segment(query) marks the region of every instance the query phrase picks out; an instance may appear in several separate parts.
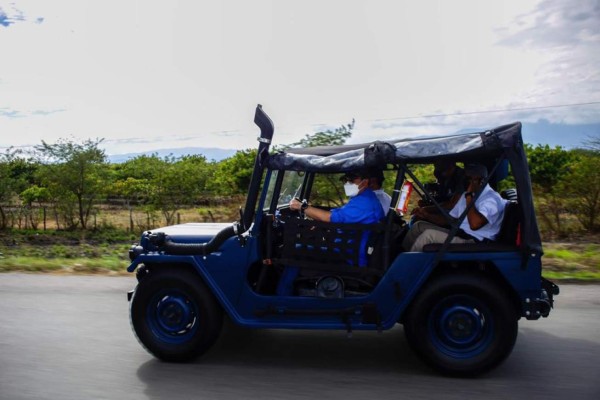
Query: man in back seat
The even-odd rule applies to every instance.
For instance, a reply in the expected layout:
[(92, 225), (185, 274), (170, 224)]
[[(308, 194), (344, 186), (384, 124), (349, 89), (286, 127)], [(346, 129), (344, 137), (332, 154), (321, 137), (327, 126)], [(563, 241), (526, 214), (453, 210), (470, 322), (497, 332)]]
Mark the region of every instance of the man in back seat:
[[(504, 210), (507, 200), (504, 199), (487, 184), (460, 225), (460, 229), (456, 236), (452, 239), (451, 243), (473, 243), (494, 240), (500, 231)], [(403, 240), (402, 246), (407, 251), (421, 251), (426, 244), (433, 243), (443, 243), (449, 235), (448, 222), (444, 216), (438, 213), (431, 213), (421, 207), (415, 215), (421, 219), (413, 225)], [(449, 213), (451, 217), (457, 219), (473, 201), (475, 195), (481, 187), (483, 179), (487, 177), (488, 173), (486, 167), (480, 164), (470, 164), (465, 166), (465, 176), (468, 186)]]

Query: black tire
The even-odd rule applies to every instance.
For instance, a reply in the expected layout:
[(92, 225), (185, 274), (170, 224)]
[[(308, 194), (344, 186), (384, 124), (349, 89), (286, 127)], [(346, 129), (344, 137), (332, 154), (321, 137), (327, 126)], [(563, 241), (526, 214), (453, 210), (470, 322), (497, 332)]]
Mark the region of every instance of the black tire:
[(436, 278), (427, 284), (411, 305), (404, 320), (404, 329), (408, 342), (416, 353), (428, 364), (440, 372), (451, 375), (469, 376), (486, 372), (500, 364), (511, 352), (516, 340), (518, 329), (518, 322), (515, 308), (507, 293), (484, 275), (459, 273), (455, 275), (444, 275)]
[(163, 361), (176, 362), (185, 362), (193, 360), (207, 351), (216, 340), (222, 327), (223, 311), (212, 294), (197, 274), (184, 268), (154, 270), (138, 283), (130, 304), (130, 319), (132, 327), (140, 343), (152, 354)]

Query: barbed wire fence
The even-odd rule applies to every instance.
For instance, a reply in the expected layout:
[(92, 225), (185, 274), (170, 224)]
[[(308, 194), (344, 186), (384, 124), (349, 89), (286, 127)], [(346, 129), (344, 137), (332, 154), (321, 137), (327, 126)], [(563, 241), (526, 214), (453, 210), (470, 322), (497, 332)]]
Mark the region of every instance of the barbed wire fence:
[[(113, 198), (108, 200), (96, 202), (90, 212), (87, 230), (93, 230), (113, 228), (135, 233), (156, 228), (165, 225), (165, 218), (159, 209), (151, 205), (139, 204), (132, 203), (124, 199)], [(65, 210), (54, 204), (46, 204), (26, 205), (15, 202), (0, 204), (0, 230), (8, 230), (12, 229), (44, 231), (77, 229), (79, 225), (79, 218), (74, 210)], [(237, 215), (237, 209), (242, 202), (240, 198), (234, 197), (215, 197), (210, 199), (204, 199), (193, 204), (182, 204), (171, 207), (176, 210), (174, 223), (178, 224), (190, 222), (231, 222)]]

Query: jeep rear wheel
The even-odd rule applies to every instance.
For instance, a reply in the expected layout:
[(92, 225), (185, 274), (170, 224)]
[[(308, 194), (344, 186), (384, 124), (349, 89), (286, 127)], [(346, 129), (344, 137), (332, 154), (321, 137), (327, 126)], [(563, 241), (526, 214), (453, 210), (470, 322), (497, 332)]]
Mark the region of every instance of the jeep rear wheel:
[(428, 284), (413, 302), (406, 317), (404, 327), (408, 342), (420, 357), (431, 366), (444, 373), (455, 375), (472, 375), (485, 372), (496, 366), (510, 354), (515, 343), (518, 329), (516, 311), (507, 294), (486, 277), (472, 274), (443, 275)]
[(174, 268), (170, 270), (151, 271), (137, 286), (130, 304), (130, 318), (133, 329), (140, 343), (152, 354), (161, 360), (175, 362), (183, 362), (193, 360), (207, 351), (219, 335), (222, 324), (222, 311), (212, 295), (199, 276), (181, 268)]

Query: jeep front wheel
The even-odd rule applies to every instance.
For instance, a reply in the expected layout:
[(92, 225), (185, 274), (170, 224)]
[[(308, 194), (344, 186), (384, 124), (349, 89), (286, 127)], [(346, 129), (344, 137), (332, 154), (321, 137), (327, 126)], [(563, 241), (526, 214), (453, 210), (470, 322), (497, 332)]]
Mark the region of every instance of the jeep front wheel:
[(222, 324), (222, 311), (213, 296), (197, 274), (180, 268), (151, 271), (137, 286), (130, 304), (130, 314), (131, 324), (139, 342), (152, 354), (163, 361), (180, 362), (191, 361), (207, 351), (219, 335)]
[(510, 354), (516, 340), (518, 325), (515, 309), (507, 294), (486, 277), (473, 274), (442, 275), (430, 282), (417, 297), (409, 308), (404, 325), (405, 334), (410, 345), (425, 362), (441, 372), (454, 375), (472, 375), (485, 372), (496, 366)]

